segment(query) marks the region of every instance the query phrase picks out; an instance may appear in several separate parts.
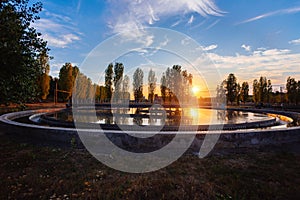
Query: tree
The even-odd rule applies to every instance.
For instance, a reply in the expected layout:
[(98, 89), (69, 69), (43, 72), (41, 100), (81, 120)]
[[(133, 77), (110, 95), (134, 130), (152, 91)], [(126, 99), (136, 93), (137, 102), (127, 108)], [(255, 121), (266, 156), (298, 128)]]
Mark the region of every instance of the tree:
[(166, 96), (167, 88), (166, 84), (167, 85), (165, 73), (163, 73), (161, 80), (161, 87), (160, 85), (161, 94), (163, 102), (167, 101), (166, 100)]
[(107, 88), (104, 86), (100, 86), (99, 89), (100, 90), (99, 93), (99, 98), (100, 102), (103, 102), (107, 100), (108, 99), (107, 92)]
[(183, 101), (186, 102), (189, 100), (190, 92), (190, 87), (188, 79), (188, 74), (187, 70), (183, 70), (182, 73), (182, 89), (183, 97)]
[(253, 101), (256, 103), (258, 103), (260, 98), (259, 95), (259, 84), (257, 79), (256, 78), (253, 82)]
[(249, 97), (249, 86), (248, 82), (244, 82), (242, 83), (241, 92), (241, 99), (244, 104), (245, 104)]
[(227, 102), (226, 97), (226, 90), (225, 86), (226, 84), (226, 80), (224, 80), (221, 84), (217, 86), (216, 93), (216, 102), (218, 107), (223, 107), (226, 103)]
[(190, 72), (187, 78), (188, 82), (187, 88), (188, 86), (188, 94), (187, 92), (186, 96), (188, 99), (189, 102), (190, 98), (191, 92), (190, 92), (192, 87), (193, 81), (193, 76)]
[(130, 100), (129, 86), (130, 82), (130, 78), (126, 75), (125, 74), (123, 81), (122, 89), (123, 97), (124, 100)]
[(150, 102), (153, 103), (154, 99), (154, 93), (155, 91), (157, 78), (155, 77), (155, 73), (151, 68), (148, 75), (148, 97), (149, 95), (148, 99), (150, 99)]
[[(87, 97), (88, 91), (87, 93), (89, 85), (88, 84), (88, 79), (83, 73), (79, 73), (77, 77), (75, 89), (76, 89), (76, 93), (75, 99), (80, 101), (80, 103), (83, 103), (87, 98), (88, 100), (88, 95)], [(61, 89), (61, 85), (60, 84), (64, 84), (60, 81), (59, 86), (60, 86)], [(72, 81), (71, 77), (70, 80), (62, 80), (65, 81)]]
[[(77, 66), (75, 66), (73, 67), (71, 63), (66, 63), (60, 70), (59, 74), (59, 78), (58, 85), (59, 89), (69, 93), (65, 93), (61, 95), (64, 100), (66, 100), (70, 98), (71, 97), (74, 84), (76, 77), (79, 72), (79, 70)], [(81, 83), (80, 85), (82, 85)]]
[(106, 92), (107, 100), (110, 101), (111, 101), (112, 94), (113, 90), (112, 85), (114, 84), (112, 83), (113, 77), (113, 65), (114, 64), (110, 63), (107, 68), (105, 72), (105, 84)]
[(182, 80), (181, 68), (183, 68), (179, 65), (173, 65), (172, 70), (171, 68), (172, 77), (172, 81), (171, 79), (172, 85), (173, 97), (177, 103), (180, 99), (181, 101), (183, 96), (182, 89), (182, 85), (183, 87)]
[(189, 73), (185, 70), (182, 71), (182, 67), (179, 65), (173, 65), (173, 67), (171, 68), (167, 68), (166, 72), (162, 74), (164, 75), (163, 76), (161, 80), (161, 93), (164, 101), (168, 100), (170, 102), (173, 100), (177, 101), (180, 100), (181, 102), (188, 101), (190, 98), (190, 90), (192, 86), (192, 81), (193, 77), (192, 74), (187, 74)]
[(267, 81), (266, 77), (260, 77), (259, 82), (259, 102), (263, 103), (263, 101), (264, 103), (267, 96)]
[(236, 95), (236, 99), (237, 105), (240, 105), (241, 95), (241, 87), (239, 83), (237, 83)]
[(95, 86), (92, 84), (92, 80), (89, 78), (87, 78), (86, 81), (87, 88), (86, 93), (86, 100), (87, 98), (88, 102), (92, 102), (90, 101), (95, 100), (95, 96), (96, 90)]
[(170, 103), (173, 97), (173, 81), (172, 72), (170, 68), (168, 67), (166, 71), (166, 96), (169, 101)]
[(49, 93), (50, 85), (50, 76), (48, 75), (50, 70), (49, 62), (49, 58), (45, 51), (44, 53), (43, 53), (39, 56), (39, 60), (41, 67), (41, 74), (38, 80), (38, 82), (40, 93), (40, 98), (43, 100), (45, 100), (47, 97)]
[(268, 102), (269, 104), (271, 96), (272, 92), (272, 87), (271, 80), (267, 80), (267, 78), (265, 77), (260, 77), (259, 81), (256, 79), (254, 80), (253, 85), (253, 99), (255, 103), (264, 103)]
[(226, 88), (225, 86), (227, 93), (227, 100), (231, 102), (231, 105), (236, 99), (238, 94), (237, 81), (237, 80), (234, 74), (230, 73), (226, 80)]
[(142, 70), (139, 68), (138, 67), (134, 73), (133, 78), (133, 87), (134, 97), (136, 102), (140, 102), (142, 100), (143, 96), (143, 79), (144, 75)]
[(300, 80), (298, 80), (297, 85), (297, 99), (296, 103), (298, 104), (300, 101)]
[(123, 78), (124, 67), (122, 63), (115, 63), (114, 68), (114, 87), (115, 91), (114, 91), (116, 95), (119, 95), (121, 91), (122, 80)]
[(40, 73), (42, 67), (37, 58), (43, 53), (47, 53), (49, 50), (47, 47), (47, 42), (43, 41), (40, 36), (41, 36), (32, 25), (39, 19), (38, 14), (42, 9), (42, 3), (38, 2), (28, 6), (29, 0), (4, 0), (0, 2), (0, 81), (0, 91), (1, 89), (0, 103), (9, 103), (7, 102), (23, 103), (27, 101), (35, 99), (39, 94), (38, 79), (41, 75)]
[(296, 80), (294, 78), (288, 77), (286, 85), (288, 100), (289, 103), (296, 103), (297, 101), (297, 95), (298, 91), (299, 87), (298, 89), (298, 84)]
[(267, 83), (267, 103), (270, 103), (271, 96), (273, 91), (272, 86), (271, 80), (268, 80)]

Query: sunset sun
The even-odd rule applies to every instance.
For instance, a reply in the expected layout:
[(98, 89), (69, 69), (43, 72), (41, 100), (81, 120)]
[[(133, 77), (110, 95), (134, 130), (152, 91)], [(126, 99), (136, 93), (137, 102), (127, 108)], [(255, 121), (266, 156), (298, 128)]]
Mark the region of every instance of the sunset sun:
[(201, 89), (197, 86), (193, 86), (192, 89), (193, 96), (194, 94), (195, 96), (198, 95), (198, 94), (200, 90)]

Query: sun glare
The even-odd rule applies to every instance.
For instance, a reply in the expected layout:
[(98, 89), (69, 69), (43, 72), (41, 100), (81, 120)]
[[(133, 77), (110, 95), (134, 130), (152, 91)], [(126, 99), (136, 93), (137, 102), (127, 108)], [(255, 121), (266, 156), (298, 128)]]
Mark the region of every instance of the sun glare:
[(199, 91), (200, 91), (199, 87), (195, 86), (192, 87), (192, 92), (195, 96), (198, 95)]
[(190, 116), (194, 118), (197, 118), (198, 116), (198, 111), (195, 109), (191, 109), (190, 112)]

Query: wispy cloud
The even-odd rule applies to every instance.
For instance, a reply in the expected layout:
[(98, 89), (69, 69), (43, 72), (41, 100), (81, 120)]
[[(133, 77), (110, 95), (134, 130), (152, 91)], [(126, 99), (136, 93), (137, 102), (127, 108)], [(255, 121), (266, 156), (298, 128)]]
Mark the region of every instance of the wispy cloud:
[(67, 46), (75, 41), (77, 41), (81, 39), (76, 35), (73, 34), (61, 35), (54, 37), (50, 35), (46, 34), (42, 37), (47, 41), (48, 41), (49, 45), (55, 47), (62, 48), (66, 48)]
[[(145, 27), (152, 25), (163, 18), (171, 17), (181, 15), (185, 15), (190, 13), (194, 13), (187, 21), (187, 23), (192, 23), (195, 17), (194, 14), (199, 14), (200, 15), (206, 17), (210, 15), (217, 16), (222, 16), (223, 12), (217, 7), (214, 1), (208, 0), (161, 0), (152, 1), (144, 0), (110, 0), (109, 2), (111, 7), (113, 19), (110, 19), (109, 26), (112, 29), (113, 33), (119, 33), (124, 34), (124, 36), (130, 39), (142, 38), (147, 36), (144, 30)], [(178, 22), (172, 25), (173, 26), (177, 25), (182, 21), (178, 21)], [(122, 8), (122, 12), (120, 12), (120, 8)]]
[(80, 11), (81, 7), (82, 0), (78, 0), (76, 9), (77, 13)]
[(213, 27), (218, 23), (219, 23), (220, 19), (217, 20), (208, 26), (206, 29), (207, 30), (211, 29)]
[(237, 25), (242, 24), (243, 24), (255, 21), (269, 17), (276, 16), (276, 15), (291, 14), (295, 13), (300, 12), (300, 7), (295, 7), (291, 8), (283, 9), (279, 10), (270, 12), (259, 15), (252, 18), (250, 18), (241, 22), (237, 23)]
[(174, 23), (171, 25), (171, 27), (175, 27), (179, 25), (182, 21), (181, 19), (179, 20), (178, 20)]
[(71, 23), (72, 19), (70, 17), (63, 15), (51, 12), (46, 9), (43, 9), (43, 12), (47, 18), (52, 18), (53, 20), (66, 22), (67, 23)]
[(141, 56), (149, 63), (155, 65), (148, 57), (150, 57), (154, 55), (164, 47), (170, 42), (168, 38), (165, 36), (163, 41), (158, 44), (158, 46), (149, 48), (143, 48), (131, 49), (134, 51), (138, 52), (140, 56)]
[(194, 20), (194, 15), (192, 15), (189, 20), (188, 23), (188, 24), (192, 24)]
[(243, 44), (241, 47), (242, 48), (246, 51), (249, 52), (251, 51), (251, 46)]
[(62, 48), (67, 48), (68, 46), (76, 41), (79, 41), (82, 34), (78, 31), (77, 31), (76, 27), (68, 16), (65, 16), (54, 13), (52, 13), (44, 9), (44, 13), (46, 17), (39, 20), (34, 23), (33, 25), (38, 31), (42, 33), (41, 37), (47, 41), (48, 41), (48, 45), (51, 47)]
[(210, 51), (215, 49), (219, 46), (215, 44), (205, 47), (202, 47), (204, 51)]
[(300, 45), (300, 38), (295, 40), (289, 41), (289, 44)]

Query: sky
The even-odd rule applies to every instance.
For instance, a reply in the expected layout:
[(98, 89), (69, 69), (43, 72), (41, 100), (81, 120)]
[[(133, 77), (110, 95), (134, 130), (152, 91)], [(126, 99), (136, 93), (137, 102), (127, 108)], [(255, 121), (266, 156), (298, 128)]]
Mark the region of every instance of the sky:
[[(123, 62), (129, 76), (136, 67), (157, 68), (157, 77), (167, 68), (175, 64), (180, 64), (195, 76), (199, 76), (203, 78), (195, 78), (195, 84), (203, 85), (205, 81), (208, 90), (212, 90), (219, 82), (227, 77), (229, 73), (234, 73), (240, 83), (248, 81), (251, 85), (254, 79), (264, 76), (272, 80), (274, 90), (285, 85), (287, 77), (292, 76), (300, 81), (300, 1), (294, 0), (236, 0), (232, 1), (220, 0), (211, 1), (207, 0), (91, 0), (87, 1), (79, 0), (62, 1), (58, 0), (43, 0), (43, 11), (39, 14), (41, 18), (34, 25), (47, 41), (50, 49), (50, 55), (54, 57), (50, 64), (52, 76), (58, 76), (59, 70), (65, 62), (70, 62), (78, 66), (85, 74), (93, 76), (93, 82), (100, 82), (108, 62), (104, 58), (113, 58), (114, 62)], [(131, 51), (109, 57), (108, 54), (117, 52), (116, 48), (123, 46), (129, 47), (131, 43), (138, 44), (135, 51)], [(93, 64), (96, 69), (89, 70)], [(173, 49), (169, 53), (164, 49)], [(95, 61), (91, 65), (90, 59)]]

